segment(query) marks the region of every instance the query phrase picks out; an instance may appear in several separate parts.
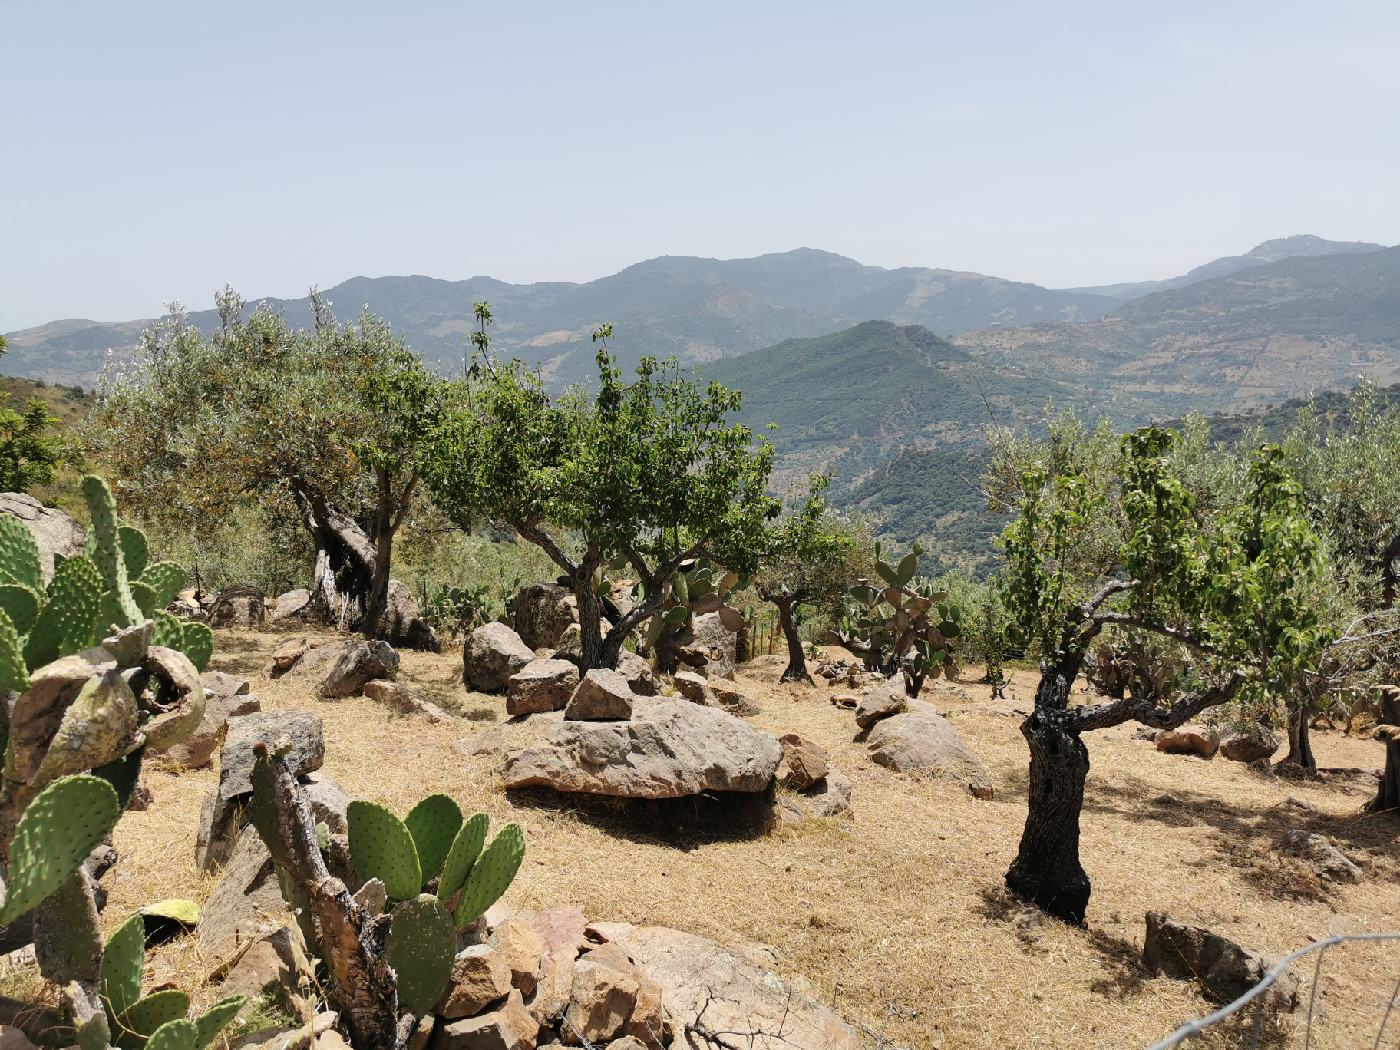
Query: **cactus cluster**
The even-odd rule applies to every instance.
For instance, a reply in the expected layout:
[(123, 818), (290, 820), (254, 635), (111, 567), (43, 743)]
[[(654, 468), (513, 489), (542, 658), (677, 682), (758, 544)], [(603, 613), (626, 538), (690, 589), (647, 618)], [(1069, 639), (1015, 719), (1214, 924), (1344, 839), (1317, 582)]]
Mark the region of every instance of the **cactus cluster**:
[(145, 919), (139, 912), (130, 917), (115, 931), (102, 950), (100, 966), (100, 995), (111, 1040), (123, 1050), (201, 1050), (212, 1043), (243, 1006), (246, 997), (239, 995), (225, 998), (194, 1018), (187, 1017), (190, 1001), (187, 993), (174, 989), (158, 990), (144, 997), (140, 995), (145, 961)]
[(697, 559), (682, 566), (665, 584), (659, 609), (649, 620), (645, 635), (646, 645), (659, 654), (662, 671), (674, 671), (673, 651), (695, 616), (719, 611), (734, 631), (743, 626), (744, 615), (726, 604), (727, 597), (743, 584), (737, 573), (719, 569), (703, 559)]
[(313, 826), (304, 795), (282, 759), (261, 743), (256, 746), (250, 818), (282, 872), (283, 894), (316, 917), (312, 928), (332, 979), (332, 997), (363, 1000), (370, 991), (376, 1007), (351, 1019), (357, 1044), (374, 1045), (395, 1031), (402, 1010), (418, 1016), (432, 1009), (449, 982), (458, 939), (505, 892), (523, 860), (524, 840), (519, 825), (509, 824), (487, 845), (488, 817), (479, 813), (466, 820), (454, 800), (438, 793), (422, 800), (402, 819), (376, 803), (356, 799), (347, 809), (349, 864), (361, 890), (353, 895), (341, 888), (328, 890), (332, 841), (325, 825)]
[[(207, 630), (165, 632), (173, 646), (161, 647), (161, 631), (151, 618), (183, 585), (184, 573), (169, 563), (150, 565), (144, 535), (119, 525), (111, 492), (100, 479), (88, 476), (81, 485), (93, 522), (85, 555), (57, 561), (51, 582), (44, 586), (37, 544), (25, 525), (14, 517), (0, 514), (0, 684), (9, 718), (0, 721), (0, 742), (4, 748), (4, 775), (0, 783), (0, 854), (4, 859), (4, 882), (0, 892), (0, 925), (31, 915), (36, 958), (43, 976), (62, 988), (65, 1007), (82, 1048), (108, 1046), (119, 1017), (105, 1014), (97, 988), (104, 957), (93, 884), (83, 864), (111, 833), (135, 785), (145, 747), (167, 747), (191, 732), (203, 713), (204, 695), (197, 668), (185, 651), (207, 660), (213, 641)], [(158, 1005), (146, 1005), (133, 1015), (121, 1045), (145, 1045)]]
[(876, 543), (874, 564), (878, 581), (863, 580), (851, 589), (845, 617), (833, 640), (862, 656), (867, 667), (887, 675), (903, 672), (908, 695), (917, 696), (925, 680), (953, 669), (952, 643), (961, 633), (959, 609), (948, 603), (948, 595), (917, 575), (918, 558), (922, 551), (917, 545), (898, 562), (881, 560), (881, 546)]

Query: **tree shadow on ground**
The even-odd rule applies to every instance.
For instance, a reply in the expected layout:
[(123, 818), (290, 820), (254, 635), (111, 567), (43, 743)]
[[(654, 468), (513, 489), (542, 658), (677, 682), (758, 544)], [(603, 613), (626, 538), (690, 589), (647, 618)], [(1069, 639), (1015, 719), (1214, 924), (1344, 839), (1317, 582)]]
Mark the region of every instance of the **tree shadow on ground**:
[(706, 843), (754, 840), (767, 835), (776, 820), (773, 793), (712, 793), (672, 799), (632, 799), (562, 793), (546, 788), (515, 788), (505, 792), (511, 804), (567, 814), (616, 838), (647, 845), (660, 845), (684, 850)]

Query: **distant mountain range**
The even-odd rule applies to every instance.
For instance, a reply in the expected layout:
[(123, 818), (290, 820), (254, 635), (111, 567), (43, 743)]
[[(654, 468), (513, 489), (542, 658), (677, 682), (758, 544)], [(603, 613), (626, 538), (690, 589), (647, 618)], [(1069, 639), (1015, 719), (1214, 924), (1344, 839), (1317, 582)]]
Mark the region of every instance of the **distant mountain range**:
[[(1348, 389), (1363, 372), (1382, 383), (1400, 383), (1400, 248), (1300, 236), (1265, 242), (1243, 255), (1221, 258), (1166, 281), (1062, 291), (965, 272), (918, 268), (884, 269), (813, 249), (728, 261), (683, 257), (656, 258), (594, 282), (515, 285), (483, 277), (451, 282), (424, 277), (353, 278), (325, 293), (343, 318), (365, 306), (387, 319), (430, 364), (447, 374), (460, 370), (474, 302), (490, 299), (496, 318), (494, 348), (539, 365), (556, 386), (589, 378), (593, 370), (591, 333), (603, 320), (614, 323), (615, 348), (625, 366), (644, 354), (675, 355), (699, 373), (745, 391), (744, 417), (754, 426), (775, 422), (780, 484), (794, 483), (813, 470), (832, 472), (834, 499), (867, 509), (900, 542), (923, 538), (958, 560), (978, 562), (990, 552), (988, 538), (997, 526), (982, 510), (975, 483), (984, 463), (986, 423), (1029, 423), (1050, 403), (1108, 415), (1123, 426), (1192, 412), (1239, 413), (1320, 391)], [(10, 334), (0, 371), (63, 384), (93, 385), (108, 358), (128, 355), (151, 320), (113, 323), (65, 320)], [(271, 300), (295, 324), (310, 324), (309, 301)], [(215, 314), (193, 313), (194, 322), (212, 330)]]

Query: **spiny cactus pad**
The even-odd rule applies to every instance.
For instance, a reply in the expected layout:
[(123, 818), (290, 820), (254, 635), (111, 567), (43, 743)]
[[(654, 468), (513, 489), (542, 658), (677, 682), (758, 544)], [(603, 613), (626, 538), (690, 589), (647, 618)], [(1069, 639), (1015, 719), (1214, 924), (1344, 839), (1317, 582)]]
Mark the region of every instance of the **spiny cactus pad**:
[(115, 1028), (116, 1045), (124, 1050), (140, 1050), (160, 1027), (172, 1021), (184, 1020), (188, 1011), (190, 1000), (185, 992), (175, 989), (168, 989), (152, 993), (134, 1003), (116, 1019)]
[(194, 1019), (195, 1034), (194, 1047), (199, 1050), (210, 1045), (227, 1025), (232, 1022), (247, 1000), (244, 995), (236, 995), (221, 1000)]
[(195, 1024), (187, 1019), (182, 1018), (166, 1022), (153, 1032), (145, 1044), (148, 1050), (196, 1050), (197, 1030)]
[(101, 965), (101, 994), (112, 1016), (120, 1016), (139, 998), (144, 964), (144, 921), (139, 913), (128, 918), (111, 936), (104, 947)]
[(108, 604), (104, 606), (104, 613), (119, 627), (133, 626), (144, 619), (130, 592), (126, 561), (121, 546), (114, 498), (105, 481), (93, 474), (83, 477), (82, 489), (92, 519), (91, 544), (91, 557), (103, 577)]
[(434, 794), (423, 799), (409, 812), (404, 822), (412, 837), (418, 854), (423, 880), (427, 881), (439, 873), (463, 821), (461, 810), (451, 798), (442, 794)]
[(36, 669), (59, 658), (91, 646), (97, 642), (97, 623), (103, 603), (103, 579), (93, 563), (85, 557), (67, 558), (56, 570), (47, 592), (46, 602), (29, 634), (25, 649), (25, 660), (30, 669)]
[(137, 582), (152, 592), (154, 599), (154, 608), (146, 614), (153, 615), (156, 609), (164, 609), (177, 596), (187, 580), (187, 573), (179, 566), (170, 562), (159, 562), (148, 567)]
[(458, 928), (463, 930), (502, 896), (517, 872), (523, 859), (525, 848), (523, 833), (517, 824), (512, 823), (505, 826), (485, 849), (471, 870), (462, 889), (454, 918)]
[(0, 909), (0, 925), (7, 924), (37, 905), (57, 889), (111, 831), (121, 813), (117, 794), (105, 780), (88, 775), (74, 775), (54, 781), (31, 802), (19, 819), (10, 849), (8, 886), (4, 904)]
[(12, 515), (0, 515), (0, 580), (21, 585), (37, 592), (43, 589), (39, 552), (33, 535), (24, 523)]
[(123, 525), (118, 530), (119, 543), (129, 580), (139, 580), (146, 570), (149, 556), (149, 548), (145, 534), (139, 529), (131, 526)]
[(438, 892), (439, 902), (448, 903), (453, 894), (462, 886), (481, 852), (484, 845), (489, 823), (488, 817), (483, 813), (476, 813), (462, 825), (454, 839), (442, 869)]
[(397, 986), (400, 1005), (416, 1015), (426, 1014), (436, 1004), (451, 977), (456, 945), (456, 934), (452, 918), (444, 907), (429, 893), (401, 903), (393, 909), (387, 945), (388, 959), (397, 976)]
[(13, 620), (4, 609), (0, 607), (0, 690), (21, 692), (29, 687), (29, 676), (23, 654), (20, 635)]
[(404, 900), (417, 896), (423, 882), (422, 871), (413, 839), (406, 826), (391, 811), (375, 803), (356, 799), (347, 808), (349, 848), (355, 872), (364, 882), (377, 877), (383, 882), (388, 896), (395, 900)]
[(183, 635), (182, 644), (178, 647), (190, 660), (201, 673), (206, 670), (214, 649), (214, 636), (212, 630), (205, 624), (194, 622), (186, 622), (183, 626)]
[(22, 635), (27, 634), (32, 628), (42, 606), (42, 601), (39, 592), (23, 584), (8, 583), (0, 585), (0, 611), (4, 611), (13, 622), (18, 633)]

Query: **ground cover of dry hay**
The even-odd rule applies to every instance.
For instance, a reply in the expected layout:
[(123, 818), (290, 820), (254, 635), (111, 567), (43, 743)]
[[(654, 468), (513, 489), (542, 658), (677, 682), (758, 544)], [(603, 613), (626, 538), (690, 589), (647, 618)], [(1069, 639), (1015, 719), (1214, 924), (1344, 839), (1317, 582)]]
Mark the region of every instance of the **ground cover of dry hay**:
[[(925, 693), (984, 761), (997, 789), (994, 801), (979, 801), (957, 787), (913, 781), (873, 765), (854, 737), (853, 715), (828, 703), (832, 688), (777, 685), (781, 662), (769, 656), (740, 669), (740, 686), (764, 708), (752, 722), (776, 734), (794, 731), (819, 743), (854, 784), (854, 818), (740, 837), (645, 830), (633, 818), (594, 807), (542, 806), (503, 792), (498, 751), (471, 753), (504, 718), (503, 699), (465, 693), (459, 683), (460, 653), (404, 654), (402, 678), (463, 717), (443, 725), (396, 714), (365, 698), (321, 702), (299, 681), (268, 682), (262, 670), (280, 635), (221, 632), (214, 667), (248, 676), (265, 709), (306, 707), (324, 717), (327, 747), (324, 770), (351, 793), (403, 811), (428, 792), (448, 792), (464, 806), (522, 824), (528, 844), (527, 863), (505, 899), (518, 908), (578, 903), (592, 919), (666, 925), (729, 942), (760, 942), (777, 947), (785, 975), (804, 978), (813, 993), (883, 1040), (906, 1047), (1142, 1047), (1211, 1007), (1190, 985), (1145, 975), (1137, 964), (1149, 908), (1214, 929), (1275, 957), (1330, 933), (1400, 929), (1400, 820), (1358, 814), (1371, 788), (1362, 779), (1321, 785), (1269, 779), (1237, 763), (1160, 754), (1124, 727), (1088, 736), (1092, 761), (1081, 852), (1095, 887), (1085, 930), (1041, 920), (1001, 894), (1001, 878), (1015, 852), (1025, 811), (1026, 753), (1013, 709), (1029, 706), (1034, 676), (1016, 673), (1008, 702), (992, 702), (987, 687), (969, 682), (943, 683)], [(157, 770), (147, 774), (155, 805), (123, 818), (115, 840), (123, 859), (105, 881), (113, 896), (105, 917), (113, 925), (140, 904), (178, 894), (202, 900), (214, 883), (196, 874), (192, 860), (200, 803), (217, 778), (212, 770), (175, 775)], [(1368, 1046), (1400, 969), (1400, 947), (1352, 946), (1331, 951), (1324, 968), (1312, 1047)], [(1279, 861), (1269, 847), (1282, 832), (1300, 825), (1329, 834), (1366, 868), (1362, 883), (1329, 889)], [(1322, 766), (1374, 768), (1381, 756), (1376, 743), (1321, 732), (1315, 744)], [(190, 986), (200, 967), (189, 937), (158, 952), (156, 977)], [(1236, 1045), (1237, 1031), (1194, 1045)], [(1300, 818), (1290, 797), (1316, 809)], [(213, 989), (192, 989), (200, 1002), (215, 998)], [(1302, 1046), (1297, 1029), (1284, 1041)]]

